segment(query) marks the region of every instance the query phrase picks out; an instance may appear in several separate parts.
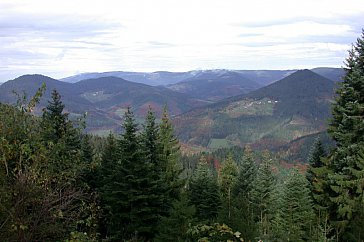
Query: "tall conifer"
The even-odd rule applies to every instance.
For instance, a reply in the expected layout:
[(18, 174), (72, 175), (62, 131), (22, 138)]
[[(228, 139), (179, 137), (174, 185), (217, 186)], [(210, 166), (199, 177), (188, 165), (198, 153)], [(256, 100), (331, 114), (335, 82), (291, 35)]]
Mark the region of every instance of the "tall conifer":
[(212, 172), (204, 156), (202, 156), (199, 164), (193, 175), (189, 184), (189, 198), (191, 205), (194, 205), (196, 209), (196, 216), (199, 222), (206, 223), (211, 222), (216, 220), (218, 214), (218, 210), (221, 204), (219, 193), (219, 189), (216, 176)]
[(364, 29), (362, 34), (357, 40), (351, 51), (349, 51), (349, 56), (346, 61), (345, 73), (344, 80), (337, 92), (337, 97), (332, 112), (333, 117), (330, 123), (328, 131), (335, 141), (337, 146), (331, 153), (328, 168), (332, 171), (333, 175), (329, 177), (331, 192), (330, 196), (331, 200), (334, 204), (334, 209), (335, 213), (332, 219), (336, 221), (335, 224), (338, 234), (342, 240), (359, 241), (364, 239), (364, 224), (363, 220), (364, 214), (364, 161), (363, 157), (364, 149), (364, 53)]
[(243, 155), (241, 163), (239, 167), (239, 173), (234, 187), (233, 188), (233, 202), (234, 210), (236, 215), (239, 219), (233, 221), (229, 226), (243, 234), (245, 239), (251, 240), (255, 239), (256, 235), (256, 227), (254, 211), (252, 192), (253, 186), (255, 182), (255, 179), (258, 179), (257, 174), (258, 167), (253, 158), (253, 154), (251, 148), (246, 145)]
[(272, 159), (267, 150), (263, 154), (262, 161), (257, 172), (257, 176), (254, 181), (252, 192), (252, 201), (255, 208), (255, 212), (254, 212), (257, 222), (259, 228), (260, 238), (265, 239), (269, 237), (271, 232), (271, 221), (273, 216), (272, 205), (272, 193), (274, 188), (275, 182), (272, 171)]
[(151, 180), (149, 174), (151, 166), (141, 150), (141, 143), (133, 113), (129, 107), (124, 116), (124, 121), (123, 125), (124, 131), (119, 141), (118, 156), (117, 164), (114, 171), (111, 176), (110, 183), (106, 184), (103, 190), (104, 192), (103, 196), (107, 207), (110, 212), (109, 220), (108, 233), (112, 239), (116, 240), (127, 239), (150, 240), (153, 236), (153, 224), (154, 218), (152, 208), (149, 206), (151, 198), (145, 194), (150, 194), (151, 186)]
[(276, 220), (278, 228), (281, 232), (277, 234), (283, 237), (279, 238), (283, 241), (308, 241), (312, 240), (313, 221), (314, 217), (312, 202), (310, 195), (310, 191), (307, 186), (308, 184), (304, 176), (296, 170), (292, 170), (284, 183), (283, 188), (281, 203), (278, 209)]

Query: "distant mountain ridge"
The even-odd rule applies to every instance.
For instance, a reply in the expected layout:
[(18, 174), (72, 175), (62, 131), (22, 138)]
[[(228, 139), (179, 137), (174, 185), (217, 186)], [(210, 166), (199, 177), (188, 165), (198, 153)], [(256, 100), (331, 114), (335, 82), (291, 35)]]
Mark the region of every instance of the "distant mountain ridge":
[(219, 147), (219, 143), (224, 144), (236, 145), (264, 143), (267, 145), (282, 145), (290, 141), (306, 135), (317, 133), (325, 129), (327, 119), (330, 115), (330, 104), (333, 98), (335, 86), (334, 82), (309, 70), (300, 70), (274, 83), (247, 94), (232, 97), (204, 107), (194, 109), (175, 118), (174, 122), (176, 127), (177, 135), (185, 142), (191, 145), (201, 145), (213, 148)]
[(146, 72), (135, 72), (117, 71), (112, 72), (104, 72), (84, 73), (60, 79), (59, 80), (64, 82), (75, 83), (83, 80), (90, 79), (94, 79), (104, 77), (108, 77), (110, 76), (117, 77), (133, 82), (141, 83), (154, 86), (165, 85), (173, 84), (188, 78), (192, 77), (194, 72), (193, 71), (187, 72), (170, 72), (164, 71), (150, 72), (152, 73)]
[[(287, 70), (238, 70), (216, 69), (209, 70), (195, 70), (183, 72), (171, 72), (167, 71), (145, 72), (120, 71), (100, 72), (83, 73), (59, 79), (61, 81), (73, 83), (83, 80), (110, 76), (119, 77), (126, 80), (154, 86), (163, 85), (165, 86), (178, 83), (194, 77), (199, 77), (199, 75), (206, 73), (216, 73), (218, 76), (220, 73), (231, 72), (235, 72), (241, 74), (242, 76), (263, 86), (270, 84), (283, 78), (298, 70), (297, 69)], [(341, 68), (319, 67), (310, 70), (329, 79), (335, 81), (340, 81), (340, 77), (344, 75), (344, 70)]]
[[(120, 126), (120, 120), (127, 105), (132, 106), (138, 118), (142, 118), (150, 105), (159, 114), (166, 103), (171, 115), (183, 115), (176, 118), (176, 128), (182, 140), (192, 144), (201, 144), (208, 146), (212, 142), (212, 147), (217, 147), (220, 139), (227, 140), (232, 144), (239, 144), (255, 142), (266, 139), (271, 136), (276, 140), (279, 132), (284, 142), (292, 138), (298, 138), (302, 135), (314, 133), (325, 125), (324, 119), (329, 115), (329, 103), (332, 99), (334, 82), (327, 79), (308, 70), (298, 71), (292, 74), (293, 70), (285, 71), (251, 71), (207, 70), (205, 71), (193, 71), (185, 73), (158, 72), (165, 76), (171, 76), (175, 79), (189, 77), (183, 81), (169, 86), (152, 86), (115, 77), (104, 77), (84, 80), (73, 83), (62, 82), (42, 75), (26, 75), (7, 82), (0, 86), (0, 102), (10, 102), (15, 103), (16, 99), (12, 92), (14, 90), (21, 94), (22, 90), (26, 90), (29, 96), (33, 95), (44, 81), (47, 85), (47, 91), (40, 106), (45, 106), (50, 97), (51, 89), (57, 89), (62, 95), (67, 111), (76, 117), (87, 111), (89, 116), (88, 121), (89, 130), (96, 131), (116, 129)], [(321, 72), (335, 80), (344, 70), (332, 68), (315, 68), (315, 72)], [(300, 128), (283, 131), (284, 127), (292, 127), (293, 123)], [(258, 89), (260, 84), (273, 82), (269, 85)], [(255, 131), (258, 125), (262, 126), (260, 131)], [(284, 77), (279, 81), (273, 81), (280, 76)], [(243, 76), (242, 71), (246, 75), (250, 75), (250, 79)], [(172, 87), (177, 87), (183, 85), (184, 90)], [(305, 123), (306, 131), (301, 130)], [(254, 76), (259, 78), (254, 80)]]
[(261, 85), (243, 76), (237, 72), (231, 71), (212, 71), (206, 71), (198, 74), (193, 77), (187, 79), (172, 85), (169, 85), (168, 88), (175, 91), (187, 94), (194, 97), (199, 98), (206, 100), (215, 101), (220, 100), (225, 98), (250, 92), (259, 88)]
[(87, 122), (90, 131), (117, 129), (120, 125), (120, 120), (127, 106), (131, 106), (136, 114), (137, 118), (142, 118), (150, 106), (159, 115), (162, 111), (164, 105), (167, 105), (171, 116), (185, 112), (194, 107), (203, 106), (205, 102), (191, 98), (185, 95), (163, 87), (154, 87), (139, 83), (130, 82), (120, 78), (114, 77), (105, 77), (94, 79), (84, 80), (73, 84), (59, 81), (42, 75), (25, 75), (7, 82), (0, 86), (0, 102), (9, 103), (16, 103), (16, 97), (13, 93), (13, 90), (20, 94), (26, 92), (28, 97), (32, 96), (43, 83), (48, 87), (39, 108), (46, 106), (47, 102), (50, 98), (50, 94), (53, 89), (57, 89), (61, 95), (67, 111), (73, 116), (79, 116), (87, 111), (88, 117)]
[[(182, 93), (198, 99), (209, 100), (207, 101), (215, 102), (229, 97), (248, 93), (257, 89), (273, 83), (290, 75), (298, 70), (238, 70), (216, 69), (210, 70), (196, 70), (184, 72), (169, 72), (165, 71), (149, 72), (126, 72), (122, 71), (95, 73), (85, 73), (61, 79), (59, 80), (67, 82), (74, 83), (87, 79), (93, 79), (103, 77), (111, 76), (118, 77), (133, 82), (146, 84), (152, 86), (164, 86), (174, 91)], [(341, 68), (329, 68), (322, 67), (312, 69), (312, 71), (318, 74), (336, 82), (340, 81), (345, 71)]]
[(343, 81), (342, 77), (343, 78), (345, 74), (345, 72), (343, 68), (335, 68), (323, 67), (320, 67), (316, 68), (310, 70), (314, 72), (316, 72), (315, 73), (327, 78), (335, 82), (339, 82)]

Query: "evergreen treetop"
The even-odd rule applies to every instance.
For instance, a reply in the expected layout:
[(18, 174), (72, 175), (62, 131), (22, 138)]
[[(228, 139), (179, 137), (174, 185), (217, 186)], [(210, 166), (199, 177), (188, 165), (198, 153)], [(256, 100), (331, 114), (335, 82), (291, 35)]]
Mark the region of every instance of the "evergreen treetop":
[[(332, 209), (334, 212), (331, 218), (342, 240), (353, 240), (358, 241), (363, 239), (364, 226), (358, 226), (363, 224), (362, 219), (364, 215), (364, 161), (363, 157), (364, 143), (364, 43), (364, 30), (353, 46), (346, 61), (345, 75), (344, 80), (337, 92), (337, 97), (332, 110), (332, 118), (328, 130), (330, 134), (335, 141), (337, 146), (330, 154), (329, 161), (326, 168), (330, 170), (327, 182), (332, 190), (329, 192), (330, 200), (333, 204)], [(351, 228), (361, 228), (362, 228), (354, 231)]]

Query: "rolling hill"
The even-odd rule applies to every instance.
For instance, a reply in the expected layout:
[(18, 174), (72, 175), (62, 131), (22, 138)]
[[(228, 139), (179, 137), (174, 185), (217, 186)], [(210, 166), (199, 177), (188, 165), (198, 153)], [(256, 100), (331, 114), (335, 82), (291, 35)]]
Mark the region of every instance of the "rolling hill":
[(130, 82), (120, 78), (114, 77), (105, 77), (94, 79), (84, 80), (73, 84), (59, 81), (42, 75), (26, 75), (7, 82), (0, 86), (0, 102), (9, 103), (15, 103), (17, 98), (13, 93), (13, 90), (20, 94), (26, 92), (28, 97), (33, 95), (40, 86), (44, 83), (48, 86), (37, 112), (40, 112), (41, 108), (45, 106), (50, 98), (50, 94), (53, 89), (57, 89), (61, 95), (67, 111), (71, 114), (71, 117), (77, 117), (86, 112), (88, 113), (87, 122), (88, 131), (99, 132), (117, 129), (120, 125), (121, 118), (127, 106), (131, 106), (135, 112), (137, 117), (142, 119), (149, 106), (159, 115), (162, 111), (164, 105), (167, 105), (171, 115), (176, 115), (207, 103), (203, 101), (194, 99), (163, 87), (154, 87), (143, 84)]
[(150, 105), (158, 115), (162, 112), (164, 105), (167, 104), (171, 115), (176, 115), (187, 111), (194, 107), (205, 105), (207, 103), (200, 100), (194, 99), (182, 94), (163, 87), (159, 87), (149, 86), (144, 84), (131, 82), (117, 77), (104, 77), (100, 78), (84, 80), (73, 84), (72, 85), (76, 91), (76, 95), (81, 97), (89, 101), (97, 108), (105, 110), (111, 113), (116, 109), (116, 113), (122, 112), (128, 105), (134, 108), (137, 116), (143, 117)]
[[(62, 82), (42, 75), (26, 75), (7, 82), (0, 86), (0, 102), (14, 103), (17, 99), (11, 90), (21, 93), (24, 89), (29, 95), (33, 95), (43, 82), (47, 84), (47, 90), (40, 106), (44, 107), (49, 99), (51, 89), (57, 89), (61, 94), (67, 110), (73, 117), (77, 117), (86, 112), (88, 113), (88, 130), (95, 132), (101, 132), (118, 129), (124, 110), (128, 105), (132, 106), (138, 118), (142, 118), (149, 105), (159, 114), (166, 103), (171, 115), (180, 115), (175, 119), (176, 129), (180, 138), (189, 145), (201, 145), (212, 148), (249, 143), (255, 144), (272, 143), (282, 145), (294, 139), (315, 133), (324, 129), (326, 119), (330, 114), (329, 107), (333, 94), (335, 83), (309, 70), (301, 70), (289, 75), (292, 71), (245, 71), (255, 82), (236, 71), (220, 70), (212, 71), (198, 71), (182, 73), (157, 72), (165, 76), (171, 76), (172, 79), (179, 75), (187, 80), (168, 87), (147, 85), (128, 81), (117, 77), (103, 77), (79, 81), (75, 83)], [(317, 68), (313, 71), (321, 72), (335, 80), (342, 73), (342, 69), (334, 68)], [(264, 77), (258, 82), (273, 80), (274, 75), (286, 77), (269, 85), (248, 93), (249, 88), (256, 89), (259, 85), (254, 77), (259, 76)], [(213, 101), (224, 97), (228, 98), (215, 103)], [(229, 97), (234, 94), (241, 94), (233, 97)]]
[(65, 104), (67, 109), (69, 109), (76, 113), (85, 112), (82, 110), (87, 110), (92, 107), (91, 103), (84, 99), (73, 95), (75, 90), (72, 88), (72, 84), (61, 82), (46, 76), (40, 75), (24, 75), (15, 79), (6, 82), (0, 86), (0, 102), (11, 103), (16, 103), (17, 99), (16, 94), (15, 96), (14, 91), (20, 95), (26, 94), (27, 97), (30, 97), (35, 94), (39, 87), (41, 87), (42, 83), (45, 83), (47, 87), (44, 97), (41, 101), (41, 105), (44, 106), (46, 105), (51, 96), (51, 91), (54, 89), (58, 90), (61, 93), (63, 101)]
[(249, 79), (234, 71), (224, 70), (211, 70), (207, 71), (202, 71), (198, 73), (192, 77), (172, 85), (169, 85), (168, 88), (178, 92), (187, 94), (193, 97), (204, 99), (204, 100), (215, 101), (221, 100), (225, 98), (241, 94), (248, 93), (262, 86), (257, 83)]
[(300, 70), (272, 84), (252, 92), (248, 94), (236, 96), (208, 106), (203, 108), (198, 108), (177, 117), (174, 120), (178, 137), (184, 142), (190, 145), (200, 145), (211, 148), (215, 148), (233, 145), (254, 144), (260, 144), (267, 147), (282, 145), (300, 137), (320, 132), (325, 129), (326, 120), (330, 114), (330, 103), (332, 99), (335, 87), (334, 82), (311, 71), (307, 70)]
[[(145, 84), (152, 86), (163, 86), (175, 91), (200, 99), (208, 100), (212, 103), (229, 97), (247, 93), (262, 87), (266, 86), (284, 78), (295, 72), (297, 70), (237, 70), (215, 69), (213, 70), (198, 70), (183, 72), (169, 72), (165, 71), (149, 72), (130, 72), (120, 71), (95, 73), (82, 73), (77, 75), (64, 78), (59, 80), (69, 83), (76, 83), (83, 80), (92, 79), (97, 79), (103, 77), (118, 77), (132, 82)], [(345, 73), (342, 68), (332, 68), (322, 67), (312, 69), (312, 71), (318, 74), (336, 82), (341, 80), (341, 76)]]

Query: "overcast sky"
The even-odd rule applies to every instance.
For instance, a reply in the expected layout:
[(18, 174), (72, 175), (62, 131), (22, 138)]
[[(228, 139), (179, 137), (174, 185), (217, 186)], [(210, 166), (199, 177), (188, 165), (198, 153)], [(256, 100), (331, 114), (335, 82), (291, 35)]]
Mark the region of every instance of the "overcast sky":
[(351, 45), (361, 33), (364, 23), (364, 0), (253, 0), (249, 1), (241, 0), (117, 0), (113, 1), (107, 0), (94, 1), (90, 0), (45, 0), (0, 0), (0, 82), (12, 79), (22, 74), (37, 73), (59, 78), (84, 72), (123, 71), (155, 71), (159, 70), (180, 71), (196, 69), (280, 69), (312, 68), (320, 66), (341, 67)]

